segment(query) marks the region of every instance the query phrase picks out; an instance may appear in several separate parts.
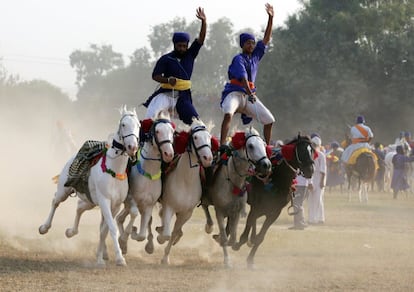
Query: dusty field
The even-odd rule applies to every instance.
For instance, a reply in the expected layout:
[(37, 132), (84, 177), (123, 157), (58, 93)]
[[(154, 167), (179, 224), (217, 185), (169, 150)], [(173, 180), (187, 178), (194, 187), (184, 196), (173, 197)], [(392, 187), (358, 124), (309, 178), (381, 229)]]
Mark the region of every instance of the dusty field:
[[(95, 210), (85, 214), (81, 223), (79, 236), (71, 239), (65, 239), (64, 230), (71, 225), (75, 209), (75, 198), (65, 202), (57, 212), (56, 221), (47, 235), (42, 236), (37, 233), (37, 228), (43, 221), (48, 211), (51, 196), (42, 196), (42, 200), (29, 200), (24, 208), (26, 213), (16, 211), (17, 217), (8, 217), (2, 220), (0, 228), (0, 291), (45, 291), (49, 290), (68, 291), (264, 291), (407, 291), (414, 290), (414, 197), (402, 197), (396, 201), (391, 199), (391, 194), (371, 194), (369, 205), (346, 201), (345, 195), (331, 193), (326, 196), (327, 223), (323, 226), (313, 226), (303, 231), (286, 230), (291, 221), (285, 210), (276, 223), (272, 226), (264, 243), (257, 253), (255, 270), (247, 270), (245, 261), (249, 248), (244, 246), (239, 252), (231, 252), (234, 268), (230, 269), (223, 268), (221, 250), (210, 236), (203, 232), (203, 219), (201, 210), (197, 209), (189, 223), (185, 226), (183, 239), (172, 250), (170, 267), (159, 264), (164, 247), (157, 245), (154, 255), (146, 255), (143, 249), (144, 244), (130, 241), (127, 259), (128, 266), (123, 268), (114, 265), (112, 248), (107, 268), (96, 269), (94, 255), (98, 239), (98, 225), (99, 213)], [(8, 207), (3, 204), (0, 209), (4, 210)]]

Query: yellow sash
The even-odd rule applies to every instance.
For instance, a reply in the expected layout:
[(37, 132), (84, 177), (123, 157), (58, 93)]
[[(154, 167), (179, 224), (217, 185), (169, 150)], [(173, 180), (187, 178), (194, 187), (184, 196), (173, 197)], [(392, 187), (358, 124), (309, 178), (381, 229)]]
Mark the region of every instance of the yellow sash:
[(369, 149), (365, 147), (363, 147), (354, 151), (350, 157), (348, 161), (348, 164), (355, 164), (356, 162), (357, 157), (361, 154), (367, 152), (372, 154), (374, 158), (376, 169), (380, 168), (379, 167), (377, 159), (378, 161), (378, 159), (376, 155)]
[(172, 86), (168, 83), (161, 83), (161, 88), (166, 89), (172, 89), (180, 91), (182, 91), (186, 90), (191, 89), (191, 81), (189, 80), (185, 80), (176, 78), (176, 82), (175, 86)]

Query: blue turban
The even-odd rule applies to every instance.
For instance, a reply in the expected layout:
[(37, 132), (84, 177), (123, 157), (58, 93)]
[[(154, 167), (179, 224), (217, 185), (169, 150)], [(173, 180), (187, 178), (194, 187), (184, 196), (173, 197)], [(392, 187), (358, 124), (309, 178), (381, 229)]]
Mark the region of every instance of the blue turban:
[(311, 134), (310, 137), (311, 139), (315, 137), (317, 137), (321, 138), (321, 136), (319, 135), (320, 134), (315, 132)]
[(249, 40), (251, 40), (255, 41), (255, 39), (254, 35), (247, 33), (243, 33), (241, 34), (240, 35), (240, 47), (243, 47), (244, 43)]
[(404, 137), (411, 137), (411, 132), (407, 131), (404, 133)]
[(188, 43), (190, 39), (190, 35), (188, 33), (184, 32), (174, 32), (172, 40), (174, 44), (175, 44), (179, 42), (186, 42)]
[(339, 147), (339, 143), (337, 141), (333, 141), (331, 144), (331, 147), (334, 148), (338, 148)]
[(357, 124), (361, 123), (365, 123), (365, 120), (363, 116), (361, 115), (359, 115), (356, 120), (356, 123), (359, 123)]

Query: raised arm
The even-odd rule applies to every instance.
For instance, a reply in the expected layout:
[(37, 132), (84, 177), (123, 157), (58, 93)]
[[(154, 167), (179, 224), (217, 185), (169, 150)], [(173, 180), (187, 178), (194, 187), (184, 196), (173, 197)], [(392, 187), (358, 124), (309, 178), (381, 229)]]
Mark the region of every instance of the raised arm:
[(199, 44), (203, 44), (206, 36), (207, 25), (206, 20), (206, 16), (203, 8), (199, 7), (196, 11), (196, 17), (201, 20), (201, 26), (199, 36), (197, 40)]
[(263, 41), (263, 42), (266, 46), (270, 41), (271, 35), (272, 35), (273, 19), (274, 14), (273, 7), (273, 6), (268, 3), (265, 6), (267, 14), (268, 14), (268, 20), (267, 25), (264, 36)]

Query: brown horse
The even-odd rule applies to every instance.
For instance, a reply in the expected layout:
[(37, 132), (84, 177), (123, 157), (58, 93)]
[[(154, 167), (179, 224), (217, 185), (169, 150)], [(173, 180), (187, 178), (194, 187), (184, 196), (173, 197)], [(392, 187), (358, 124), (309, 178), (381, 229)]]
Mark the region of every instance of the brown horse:
[[(239, 241), (232, 246), (234, 250), (238, 250), (242, 245), (248, 241), (250, 232), (250, 243), (253, 245), (247, 259), (247, 263), (249, 268), (253, 267), (255, 253), (262, 242), (268, 229), (279, 216), (283, 208), (287, 205), (294, 195), (292, 185), (294, 179), (299, 172), (305, 177), (309, 178), (313, 175), (314, 151), (309, 136), (299, 136), (289, 143), (281, 147), (280, 151), (276, 151), (276, 155), (272, 155), (271, 161), (274, 165), (272, 171), (269, 182), (264, 185), (262, 181), (257, 178), (253, 179), (251, 191), (248, 192), (248, 203), (250, 207), (244, 231), (240, 237)], [(256, 225), (257, 219), (265, 215), (265, 220), (258, 234), (256, 234)]]
[(357, 188), (360, 202), (368, 202), (368, 188), (373, 182), (376, 176), (376, 163), (374, 154), (370, 152), (362, 152), (357, 158), (355, 164), (349, 164), (346, 166), (346, 170), (348, 181), (348, 200), (351, 201), (351, 192), (350, 192), (352, 180), (353, 177), (358, 179)]

